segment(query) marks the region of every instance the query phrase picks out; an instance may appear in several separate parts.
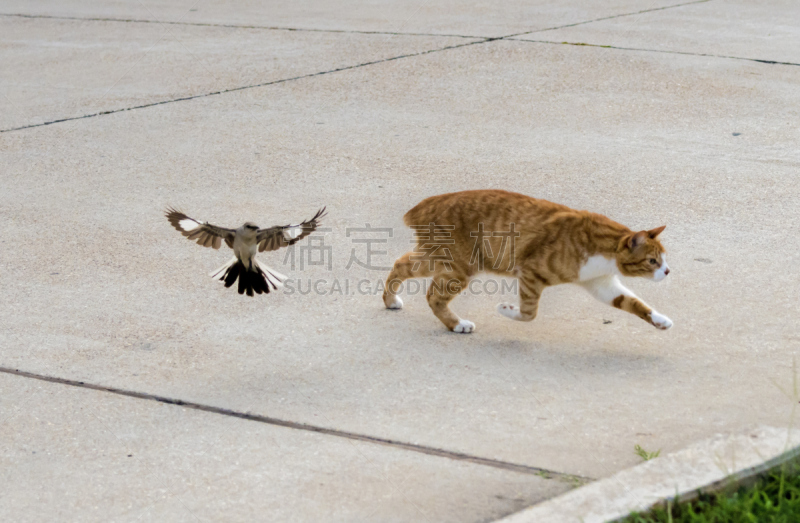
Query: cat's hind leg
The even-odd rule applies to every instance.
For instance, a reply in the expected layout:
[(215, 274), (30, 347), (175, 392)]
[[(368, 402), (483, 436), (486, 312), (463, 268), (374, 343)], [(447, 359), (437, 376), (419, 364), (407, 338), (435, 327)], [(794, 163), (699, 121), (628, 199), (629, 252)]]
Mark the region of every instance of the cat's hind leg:
[(392, 270), (387, 278), (383, 294), (383, 300), (387, 309), (401, 309), (403, 306), (403, 302), (397, 293), (405, 280), (412, 278), (421, 278), (428, 277), (432, 273), (427, 262), (412, 261), (412, 256), (419, 257), (419, 253), (412, 252), (407, 253), (396, 260)]
[(428, 302), (433, 312), (448, 329), (454, 332), (461, 333), (472, 333), (475, 329), (475, 324), (467, 320), (459, 318), (449, 307), (449, 303), (466, 287), (468, 282), (467, 278), (460, 277), (446, 272), (435, 275), (431, 285), (428, 290), (427, 297)]
[(508, 303), (500, 303), (497, 307), (497, 311), (504, 316), (517, 321), (531, 321), (535, 319), (537, 315), (539, 302), (544, 286), (537, 278), (528, 278), (522, 275), (518, 279), (520, 286), (520, 293), (519, 291), (520, 302), (519, 307)]
[(661, 330), (667, 330), (674, 324), (669, 318), (659, 313), (650, 307), (622, 284), (616, 276), (606, 276), (579, 283), (600, 301), (607, 304), (635, 315)]

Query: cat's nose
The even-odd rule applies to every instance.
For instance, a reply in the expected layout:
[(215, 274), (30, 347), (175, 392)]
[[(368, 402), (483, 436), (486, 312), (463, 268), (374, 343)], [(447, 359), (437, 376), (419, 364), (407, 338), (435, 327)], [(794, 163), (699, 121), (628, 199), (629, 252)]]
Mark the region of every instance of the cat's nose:
[(665, 276), (669, 274), (670, 273), (670, 269), (668, 267), (664, 272)]

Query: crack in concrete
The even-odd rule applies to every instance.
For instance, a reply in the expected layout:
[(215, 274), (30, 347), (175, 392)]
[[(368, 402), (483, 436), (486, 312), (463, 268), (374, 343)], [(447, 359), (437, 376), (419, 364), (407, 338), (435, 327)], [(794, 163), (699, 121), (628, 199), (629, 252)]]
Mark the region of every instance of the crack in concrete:
[(0, 130), (0, 133), (9, 132), (50, 125), (63, 122), (90, 118), (161, 105), (219, 95), (239, 91), (284, 83), (292, 81), (324, 75), (407, 58), (463, 47), (485, 42), (491, 40), (480, 40), (467, 43), (386, 58), (349, 66), (276, 80), (215, 91), (171, 99), (123, 108), (104, 111), (79, 116), (63, 118), (45, 122)]
[(79, 17), (52, 15), (35, 15), (19, 13), (0, 13), (0, 16), (15, 17), (34, 19), (54, 19), (84, 21), (95, 21), (133, 23), (145, 23), (179, 25), (203, 27), (212, 27), (258, 29), (295, 32), (318, 32), (346, 34), (390, 35), (409, 36), (445, 37), (492, 40), (510, 38), (517, 36), (578, 26), (590, 23), (646, 13), (706, 2), (712, 0), (694, 0), (689, 2), (625, 13), (564, 25), (540, 29), (498, 37), (490, 37), (479, 35), (471, 35), (403, 32), (355, 30), (309, 28), (301, 28), (277, 26), (244, 25), (234, 24), (222, 24), (206, 22), (195, 22), (163, 21), (143, 19), (131, 19), (107, 17)]
[(613, 19), (641, 14), (680, 7), (708, 2), (712, 0), (693, 0), (693, 1), (655, 8), (647, 9), (629, 13), (624, 13), (581, 22), (536, 30), (506, 36), (505, 38), (511, 38), (528, 34), (529, 34), (567, 28)]
[(246, 29), (258, 29), (274, 31), (301, 32), (313, 32), (343, 34), (384, 35), (409, 36), (444, 37), (472, 39), (481, 39), (486, 37), (478, 35), (474, 36), (467, 35), (406, 32), (378, 31), (331, 29), (272, 26), (227, 24), (204, 22), (193, 22), (163, 21), (143, 19), (132, 19), (105, 17), (79, 17), (52, 15), (33, 15), (17, 13), (0, 13), (0, 16), (36, 19), (53, 19), (60, 20), (135, 23), (164, 24), (203, 27), (212, 27)]
[(345, 431), (244, 412), (152, 394), (110, 387), (74, 380), (44, 375), (0, 366), (0, 372), (20, 377), (104, 392), (122, 396), (179, 406), (205, 412), (298, 430), (308, 431), (331, 436), (377, 444), (418, 453), (471, 463), (519, 473), (537, 475), (545, 479), (552, 479), (580, 485), (596, 480), (592, 478), (554, 471), (547, 469), (476, 456), (459, 452)]
[(767, 60), (727, 55), (722, 55), (707, 53), (698, 53), (685, 51), (667, 50), (626, 47), (610, 45), (594, 44), (578, 42), (539, 40), (535, 40), (522, 38), (508, 38), (511, 40), (521, 42), (538, 43), (558, 45), (580, 46), (602, 48), (618, 50), (660, 53), (704, 57), (720, 58), (754, 62), (773, 65), (779, 65), (800, 66), (800, 63), (787, 62)]
[[(62, 118), (45, 122), (0, 130), (0, 133), (4, 133), (45, 126), (63, 122), (90, 118), (177, 102), (218, 95), (238, 91), (272, 85), (344, 71), (406, 58), (410, 58), (443, 51), (501, 40), (508, 40), (529, 34), (577, 26), (600, 21), (674, 8), (711, 1), (712, 0), (695, 0), (690, 2), (614, 15), (576, 23), (495, 37), (482, 37), (478, 40), (464, 44), (454, 45), (372, 61), (350, 66), (277, 80), (194, 95), (165, 100), (123, 108), (93, 113), (80, 116)], [(42, 15), (0, 14), (0, 16), (13, 16), (33, 18), (59, 18), (79, 20), (99, 20), (101, 19), (61, 17)], [(154, 21), (151, 23), (163, 23), (178, 24), (182, 22), (160, 22)], [(389, 34), (401, 34), (410, 35), (410, 33), (385, 33)], [(424, 35), (428, 36), (454, 36), (452, 35)], [(281, 29), (285, 30), (300, 30), (298, 29)], [(516, 39), (513, 41), (526, 41)], [(466, 38), (472, 37), (460, 36)]]

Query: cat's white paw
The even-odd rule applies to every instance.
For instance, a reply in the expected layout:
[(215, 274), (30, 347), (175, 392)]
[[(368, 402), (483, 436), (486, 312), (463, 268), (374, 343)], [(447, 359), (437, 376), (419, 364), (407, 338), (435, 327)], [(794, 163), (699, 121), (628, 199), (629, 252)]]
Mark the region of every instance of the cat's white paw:
[(475, 329), (475, 324), (472, 322), (467, 320), (461, 319), (457, 325), (453, 328), (453, 332), (460, 333), (472, 333)]
[(497, 307), (497, 311), (502, 315), (514, 320), (518, 320), (520, 317), (520, 311), (518, 307), (507, 303), (500, 303)]
[(652, 311), (651, 316), (651, 320), (653, 325), (657, 328), (661, 330), (667, 330), (673, 326), (673, 322), (667, 317), (655, 311)]
[(394, 299), (387, 304), (386, 303), (386, 308), (389, 309), (394, 310), (398, 310), (403, 308), (403, 302), (399, 296), (395, 295), (391, 297)]

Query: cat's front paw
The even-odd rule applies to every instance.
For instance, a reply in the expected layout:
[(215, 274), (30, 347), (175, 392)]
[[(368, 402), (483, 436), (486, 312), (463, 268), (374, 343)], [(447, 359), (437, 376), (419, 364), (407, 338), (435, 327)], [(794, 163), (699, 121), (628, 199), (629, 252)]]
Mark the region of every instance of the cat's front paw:
[(520, 320), (520, 311), (518, 307), (507, 303), (500, 303), (497, 307), (497, 311), (502, 315), (514, 320)]
[(452, 330), (457, 333), (472, 333), (475, 329), (475, 324), (472, 322), (467, 320), (461, 319), (459, 322)]
[(650, 316), (651, 322), (655, 327), (661, 330), (667, 330), (673, 326), (673, 322), (667, 317), (655, 311), (653, 311)]

